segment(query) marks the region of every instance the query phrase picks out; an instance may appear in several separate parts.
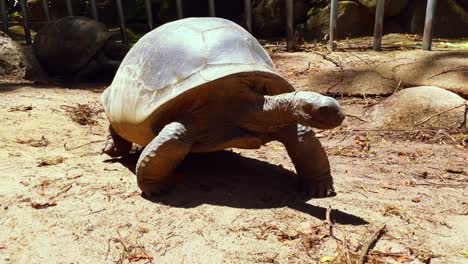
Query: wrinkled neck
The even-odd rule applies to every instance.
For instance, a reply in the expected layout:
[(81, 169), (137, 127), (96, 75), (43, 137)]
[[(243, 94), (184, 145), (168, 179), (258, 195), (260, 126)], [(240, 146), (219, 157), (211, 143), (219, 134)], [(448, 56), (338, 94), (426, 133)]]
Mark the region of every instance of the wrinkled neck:
[(258, 132), (274, 132), (280, 128), (297, 123), (296, 112), (297, 106), (294, 97), (294, 93), (287, 93), (274, 96), (263, 96), (262, 100), (253, 111), (248, 114), (244, 119), (244, 124), (240, 125), (243, 127)]

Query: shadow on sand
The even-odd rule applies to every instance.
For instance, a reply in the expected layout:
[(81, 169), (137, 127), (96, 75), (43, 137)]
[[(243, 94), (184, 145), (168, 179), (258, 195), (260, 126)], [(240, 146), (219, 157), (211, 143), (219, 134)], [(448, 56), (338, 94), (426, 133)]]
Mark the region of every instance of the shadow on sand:
[[(161, 196), (146, 198), (153, 202), (183, 208), (191, 208), (204, 204), (208, 204), (250, 209), (262, 209), (288, 207), (310, 215), (319, 219), (326, 220), (326, 208), (312, 205), (305, 203), (311, 198), (297, 192), (294, 183), (295, 174), (281, 167), (262, 161), (245, 157), (229, 151), (200, 154), (192, 154), (187, 157), (177, 170), (177, 174), (183, 176), (183, 181), (168, 193)], [(363, 225), (369, 223), (360, 217), (333, 209), (330, 216), (335, 223), (351, 225)], [(119, 162), (134, 173), (136, 164), (140, 153), (135, 153), (119, 159), (108, 160), (107, 162)]]

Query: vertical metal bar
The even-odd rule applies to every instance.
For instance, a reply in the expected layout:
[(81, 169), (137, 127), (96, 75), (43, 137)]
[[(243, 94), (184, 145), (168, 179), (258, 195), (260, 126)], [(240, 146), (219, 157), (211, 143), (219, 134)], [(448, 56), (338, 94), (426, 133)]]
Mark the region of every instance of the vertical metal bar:
[(91, 0), (91, 14), (94, 20), (98, 21), (99, 20), (98, 13), (97, 9), (96, 0)]
[(49, 5), (49, 0), (42, 0), (42, 5), (44, 14), (47, 21), (48, 22), (52, 19), (50, 18)]
[(145, 0), (145, 3), (147, 15), (148, 25), (150, 30), (153, 30), (154, 28), (154, 24), (152, 11), (152, 7), (151, 0)]
[(293, 0), (286, 0), (286, 18), (287, 38), (287, 50), (292, 50), (296, 49), (296, 42), (294, 28), (294, 4)]
[(122, 39), (125, 44), (128, 44), (128, 40), (126, 28), (125, 18), (123, 10), (122, 1), (123, 0), (116, 0), (118, 12), (119, 19), (121, 27), (121, 29)]
[(208, 0), (209, 4), (209, 15), (210, 17), (214, 17), (216, 16), (215, 7), (215, 0)]
[(182, 0), (176, 0), (177, 15), (178, 19), (182, 19), (183, 17), (183, 11)]
[(427, 5), (425, 22), (423, 40), (423, 50), (430, 51), (432, 46), (433, 25), (433, 20), (435, 13), (437, 2), (437, 0), (428, 0)]
[(73, 8), (71, 0), (66, 0), (66, 4), (67, 10), (69, 16), (73, 16)]
[(8, 12), (7, 12), (5, 0), (0, 0), (0, 15), (2, 16), (2, 20), (3, 28), (5, 32), (8, 32)]
[(23, 25), (25, 36), (26, 44), (29, 45), (32, 43), (30, 30), (29, 23), (28, 15), (27, 10), (27, 1), (25, 0), (21, 0), (21, 6)]
[(385, 0), (378, 0), (377, 3), (375, 19), (374, 30), (374, 35), (373, 50), (375, 51), (379, 51), (381, 50), (381, 46), (383, 30), (384, 9), (385, 4)]
[(338, 11), (338, 0), (331, 0), (330, 11), (330, 23), (329, 42), (329, 46), (330, 50), (334, 51), (336, 48), (335, 40), (336, 34), (337, 25)]
[(245, 22), (246, 26), (248, 31), (252, 33), (252, 7), (251, 0), (244, 0), (244, 4)]

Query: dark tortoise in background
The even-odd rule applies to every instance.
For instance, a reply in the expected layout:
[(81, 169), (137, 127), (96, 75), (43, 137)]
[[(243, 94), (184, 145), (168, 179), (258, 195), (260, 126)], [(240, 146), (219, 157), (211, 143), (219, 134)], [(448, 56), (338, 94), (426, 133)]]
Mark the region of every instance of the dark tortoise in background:
[(111, 39), (113, 34), (109, 32), (105, 25), (89, 18), (78, 16), (69, 16), (47, 23), (36, 35), (34, 39), (33, 46), (34, 53), (38, 60), (44, 68), (50, 75), (61, 78), (79, 80), (84, 80), (94, 75), (107, 74), (112, 76), (108, 79), (112, 79), (128, 49), (124, 44), (117, 43)]
[(298, 91), (275, 71), (272, 60), (256, 39), (239, 25), (221, 18), (187, 18), (163, 25), (142, 37), (133, 47), (124, 59), (111, 85), (102, 94), (101, 100), (110, 123), (110, 136), (102, 152), (112, 156), (121, 156), (127, 154), (134, 143), (145, 147), (138, 161), (136, 171), (138, 184), (144, 194), (149, 196), (161, 193), (174, 184), (174, 170), (189, 152), (209, 152), (232, 148), (255, 149), (270, 141), (276, 140), (283, 143), (296, 168), (301, 187), (315, 197), (335, 196), (329, 162), (325, 151), (311, 128), (330, 129), (340, 125), (345, 116), (335, 99), (312, 92)]

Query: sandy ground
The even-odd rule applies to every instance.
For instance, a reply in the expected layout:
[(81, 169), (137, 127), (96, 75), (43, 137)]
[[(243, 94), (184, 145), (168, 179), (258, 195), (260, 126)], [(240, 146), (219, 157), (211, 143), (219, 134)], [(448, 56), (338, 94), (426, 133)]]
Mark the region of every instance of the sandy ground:
[[(299, 263), (355, 263), (370, 242), (367, 263), (468, 263), (468, 210), (467, 187), (468, 167), (467, 134), (438, 131), (360, 131), (361, 120), (349, 116), (343, 126), (331, 131), (318, 131), (318, 135), (329, 153), (338, 196), (325, 199), (311, 199), (296, 192), (293, 186), (294, 170), (283, 146), (273, 142), (258, 150), (231, 150), (223, 152), (190, 156), (178, 171), (183, 176), (178, 186), (169, 194), (150, 200), (141, 197), (134, 173), (138, 152), (121, 159), (112, 159), (99, 153), (106, 135), (108, 123), (97, 100), (104, 86), (96, 85), (89, 87), (32, 87), (17, 85), (2, 85), (0, 89), (0, 106), (2, 125), (0, 129), (0, 263)], [(341, 98), (341, 103), (348, 113), (360, 113), (369, 102), (378, 98)], [(288, 74), (292, 82), (301, 83), (300, 75)], [(282, 68), (287, 62), (277, 62)]]

